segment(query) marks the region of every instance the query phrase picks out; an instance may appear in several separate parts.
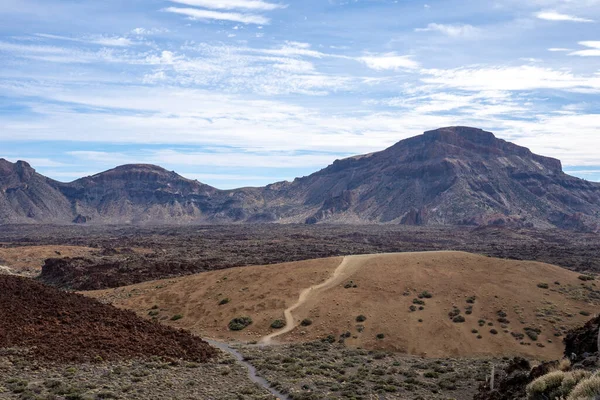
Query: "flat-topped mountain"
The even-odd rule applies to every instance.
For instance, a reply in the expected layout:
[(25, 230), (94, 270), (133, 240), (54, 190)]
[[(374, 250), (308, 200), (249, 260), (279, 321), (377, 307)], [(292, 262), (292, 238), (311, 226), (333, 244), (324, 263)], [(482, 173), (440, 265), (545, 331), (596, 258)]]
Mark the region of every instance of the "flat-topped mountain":
[(0, 159), (0, 223), (29, 222), (128, 223), (134, 224), (153, 223), (163, 224), (270, 222), (289, 223), (380, 223), (419, 225), (509, 225), (513, 226), (558, 227), (582, 230), (598, 230), (600, 225), (600, 185), (567, 175), (563, 171), (559, 160), (534, 154), (528, 149), (497, 138), (490, 132), (468, 127), (449, 127), (426, 132), (422, 135), (404, 140), (380, 152), (337, 160), (331, 165), (309, 176), (260, 188), (246, 188), (223, 191), (152, 165), (126, 165), (69, 183), (60, 183), (39, 175), (25, 162), (10, 163)]

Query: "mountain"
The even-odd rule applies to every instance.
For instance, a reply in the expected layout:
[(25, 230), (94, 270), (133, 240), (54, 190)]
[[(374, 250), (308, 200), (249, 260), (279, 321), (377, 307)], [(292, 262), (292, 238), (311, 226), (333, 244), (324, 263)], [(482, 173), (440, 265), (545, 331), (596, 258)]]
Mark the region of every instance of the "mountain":
[(223, 191), (151, 165), (126, 165), (69, 183), (60, 183), (37, 174), (27, 163), (19, 162), (15, 164), (0, 159), (0, 223), (25, 222), (98, 223), (171, 223), (175, 224), (267, 222), (290, 223), (382, 223), (416, 225), (497, 225), (551, 227), (597, 231), (600, 225), (600, 185), (564, 174), (559, 160), (534, 154), (528, 149), (497, 138), (490, 132), (468, 127), (449, 127), (426, 132), (422, 135), (404, 140), (383, 151), (339, 160), (321, 171), (289, 182), (280, 182), (261, 188), (246, 188)]
[(85, 222), (100, 221), (104, 223), (150, 223), (154, 221), (172, 221), (176, 223), (192, 223), (201, 220), (204, 212), (215, 213), (212, 209), (212, 197), (220, 191), (212, 187), (186, 178), (157, 166), (141, 164), (132, 164), (118, 167), (102, 173), (80, 179), (68, 184), (57, 185), (61, 192), (72, 204), (75, 222)]
[(513, 224), (546, 227), (554, 225), (569, 227), (595, 226), (600, 218), (600, 184), (589, 182), (564, 174), (559, 160), (536, 155), (527, 149), (497, 138), (491, 133), (478, 129), (462, 127), (450, 127), (427, 132), (423, 135), (404, 140), (381, 152), (336, 161), (330, 166), (310, 176), (296, 180), (286, 191), (289, 199), (297, 199), (303, 206), (311, 206), (317, 210), (306, 221), (310, 223), (325, 221), (395, 223), (415, 225), (466, 225)]
[(0, 158), (0, 223), (41, 222), (64, 222), (66, 216), (71, 215), (71, 202), (56, 188), (59, 183), (36, 173), (34, 169), (27, 163), (23, 161), (19, 161), (14, 164)]

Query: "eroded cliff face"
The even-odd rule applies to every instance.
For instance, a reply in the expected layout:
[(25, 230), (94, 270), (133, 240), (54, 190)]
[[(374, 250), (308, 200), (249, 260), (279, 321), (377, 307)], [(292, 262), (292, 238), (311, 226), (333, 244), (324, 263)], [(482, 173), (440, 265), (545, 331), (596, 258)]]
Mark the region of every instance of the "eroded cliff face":
[(404, 140), (383, 151), (336, 161), (328, 167), (309, 176), (260, 188), (246, 188), (222, 191), (196, 181), (190, 180), (156, 166), (135, 164), (123, 166), (66, 184), (53, 181), (38, 174), (26, 163), (0, 161), (0, 222), (129, 223), (168, 223), (172, 224), (265, 222), (294, 223), (383, 223), (417, 225), (488, 225), (558, 227), (577, 230), (598, 231), (600, 224), (600, 185), (573, 177), (563, 173), (560, 161), (534, 154), (528, 149), (497, 138), (492, 133), (470, 127), (449, 127), (426, 132), (422, 135)]

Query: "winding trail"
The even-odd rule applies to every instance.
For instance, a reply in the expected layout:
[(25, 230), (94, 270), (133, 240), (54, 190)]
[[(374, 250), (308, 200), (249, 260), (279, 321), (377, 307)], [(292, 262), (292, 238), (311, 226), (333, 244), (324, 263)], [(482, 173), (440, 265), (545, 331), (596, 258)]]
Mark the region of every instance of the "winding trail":
[(221, 350), (230, 354), (241, 364), (248, 370), (248, 376), (251, 381), (259, 385), (265, 389), (279, 400), (290, 400), (289, 396), (283, 394), (272, 388), (267, 380), (258, 375), (256, 369), (253, 365), (246, 361), (243, 355), (229, 345), (225, 343), (209, 339), (203, 339), (211, 345)]
[(262, 338), (259, 343), (265, 345), (270, 344), (274, 338), (285, 334), (291, 331), (297, 327), (299, 322), (295, 320), (292, 312), (304, 304), (310, 299), (317, 297), (323, 292), (341, 283), (353, 275), (365, 263), (363, 262), (373, 255), (359, 255), (357, 256), (345, 256), (342, 261), (329, 278), (320, 284), (309, 287), (301, 292), (297, 302), (284, 311), (286, 323), (285, 328)]

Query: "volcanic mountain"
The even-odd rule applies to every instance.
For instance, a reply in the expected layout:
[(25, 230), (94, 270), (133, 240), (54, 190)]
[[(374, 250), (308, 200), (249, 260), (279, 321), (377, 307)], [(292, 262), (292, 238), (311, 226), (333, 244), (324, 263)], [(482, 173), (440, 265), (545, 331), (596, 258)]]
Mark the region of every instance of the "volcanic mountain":
[(490, 132), (468, 127), (449, 127), (426, 132), (422, 135), (404, 140), (380, 152), (337, 160), (325, 169), (290, 182), (280, 182), (261, 188), (246, 188), (222, 191), (151, 165), (127, 165), (69, 183), (60, 183), (39, 175), (24, 162), (11, 163), (0, 160), (0, 223), (19, 222), (142, 223), (234, 223), (257, 222), (300, 223), (379, 223), (421, 225), (498, 225), (552, 227), (597, 231), (600, 225), (600, 185), (564, 174), (559, 160), (533, 154), (530, 150), (497, 138)]

